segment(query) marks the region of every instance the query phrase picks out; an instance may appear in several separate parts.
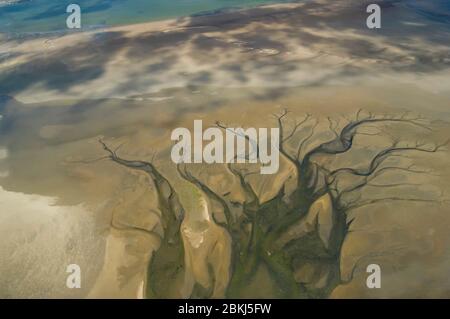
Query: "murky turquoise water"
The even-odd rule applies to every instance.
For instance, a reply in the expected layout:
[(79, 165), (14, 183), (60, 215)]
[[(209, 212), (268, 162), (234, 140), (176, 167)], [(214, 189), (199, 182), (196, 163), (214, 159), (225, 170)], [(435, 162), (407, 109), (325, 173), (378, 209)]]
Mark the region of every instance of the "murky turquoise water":
[(42, 32), (62, 30), (66, 29), (66, 7), (73, 2), (80, 5), (82, 13), (82, 25), (84, 29), (100, 26), (108, 26), (158, 20), (183, 16), (200, 13), (206, 13), (221, 9), (244, 8), (268, 3), (287, 2), (289, 1), (262, 0), (0, 0), (0, 32)]
[[(42, 32), (66, 30), (67, 6), (72, 3), (80, 5), (82, 12), (82, 26), (84, 30), (96, 27), (117, 25), (159, 20), (197, 14), (207, 14), (217, 10), (252, 7), (263, 4), (286, 2), (297, 2), (293, 0), (0, 0), (0, 32)], [(448, 24), (450, 23), (450, 0), (385, 0), (386, 4), (390, 2), (403, 4), (429, 19)]]

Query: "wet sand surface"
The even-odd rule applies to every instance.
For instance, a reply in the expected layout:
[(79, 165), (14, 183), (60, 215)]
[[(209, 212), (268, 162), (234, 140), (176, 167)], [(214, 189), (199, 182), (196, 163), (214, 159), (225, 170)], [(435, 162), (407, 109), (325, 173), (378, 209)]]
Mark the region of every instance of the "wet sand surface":
[[(211, 282), (204, 269), (210, 262), (220, 275), (214, 279), (225, 284), (230, 276), (225, 266), (230, 258), (230, 237), (210, 219), (210, 204), (200, 192), (180, 179), (170, 158), (170, 132), (177, 127), (192, 128), (194, 119), (203, 119), (205, 127), (217, 121), (247, 127), (275, 127), (272, 113), (288, 108), (294, 118), (310, 113), (321, 121), (319, 128), (326, 132), (329, 117), (345, 121), (361, 108), (376, 114), (421, 114), (432, 121), (433, 132), (391, 126), (390, 133), (410, 142), (440, 143), (450, 135), (450, 74), (449, 25), (418, 14), (400, 1), (383, 6), (383, 28), (377, 31), (365, 29), (365, 7), (348, 1), (313, 2), (267, 6), (232, 13), (184, 18), (73, 34), (1, 39), (0, 80), (1, 93), (0, 178), (1, 228), (0, 297), (142, 297), (148, 262), (160, 242), (145, 235), (109, 228), (112, 214), (123, 223), (158, 229), (159, 217), (148, 212), (156, 209), (156, 198), (149, 179), (144, 175), (99, 158), (105, 155), (98, 141), (99, 137), (120, 148), (121, 157), (148, 160), (155, 156), (155, 163), (176, 188), (187, 211), (182, 230), (187, 262), (185, 287), (179, 287), (179, 296), (184, 298), (193, 282), (207, 287)], [(370, 290), (365, 287), (366, 270), (359, 266), (352, 281), (335, 289), (330, 297), (449, 297), (450, 289), (446, 274), (450, 266), (448, 201), (438, 200), (434, 203), (382, 203), (355, 212), (354, 229), (346, 239), (341, 256), (341, 273), (347, 278), (360, 256), (369, 255), (385, 269), (382, 290)], [(432, 169), (433, 174), (403, 178), (420, 185), (401, 190), (407, 194), (441, 199), (450, 198), (448, 150), (427, 156), (412, 156), (413, 165)], [(337, 162), (358, 162), (373, 146), (390, 144), (389, 138), (369, 135), (357, 137), (358, 150), (349, 157), (338, 157)], [(237, 200), (240, 195), (227, 177), (214, 167), (201, 167), (206, 177), (222, 192), (231, 191)], [(277, 297), (262, 268), (257, 281), (248, 287), (248, 297)], [(83, 287), (77, 291), (65, 289), (66, 265), (78, 263), (83, 271)], [(280, 180), (273, 177), (259, 186), (259, 192), (267, 198)], [(224, 296), (224, 287), (218, 287), (216, 297)]]

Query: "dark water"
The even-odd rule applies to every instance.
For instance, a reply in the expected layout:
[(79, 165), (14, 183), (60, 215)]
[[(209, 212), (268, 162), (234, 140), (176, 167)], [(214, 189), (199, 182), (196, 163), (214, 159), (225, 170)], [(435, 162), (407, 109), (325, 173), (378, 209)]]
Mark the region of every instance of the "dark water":
[(230, 8), (242, 8), (271, 3), (284, 2), (288, 1), (262, 0), (61, 0), (0, 0), (0, 32), (41, 32), (62, 30), (66, 28), (67, 6), (73, 2), (81, 7), (83, 28), (127, 24), (171, 18), (194, 14), (211, 12), (215, 10)]
[(428, 19), (441, 23), (450, 24), (450, 0), (410, 0), (406, 2), (408, 7), (414, 10), (418, 14)]

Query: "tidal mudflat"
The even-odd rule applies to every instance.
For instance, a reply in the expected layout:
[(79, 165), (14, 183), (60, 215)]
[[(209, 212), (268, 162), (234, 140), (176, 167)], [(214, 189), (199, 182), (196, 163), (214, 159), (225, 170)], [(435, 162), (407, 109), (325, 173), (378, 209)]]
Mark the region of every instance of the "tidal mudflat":
[[(276, 4), (241, 10), (63, 34), (1, 35), (0, 82), (0, 184), (1, 222), (0, 297), (113, 297), (132, 298), (155, 297), (447, 297), (450, 290), (447, 273), (450, 262), (448, 247), (450, 171), (447, 165), (449, 154), (445, 144), (450, 132), (450, 66), (449, 43), (450, 28), (446, 15), (432, 7), (421, 7), (414, 1), (383, 1), (383, 27), (377, 31), (365, 28), (366, 8), (357, 1), (309, 1), (297, 3)], [(359, 199), (373, 203), (347, 213), (348, 225), (328, 212), (340, 209), (324, 195), (310, 203), (304, 189), (295, 194), (305, 196), (305, 204), (278, 198), (283, 184), (287, 190), (297, 190), (293, 182), (298, 173), (284, 155), (279, 173), (262, 178), (250, 174), (243, 184), (234, 168), (227, 171), (225, 165), (201, 165), (177, 168), (170, 159), (172, 129), (180, 127), (193, 128), (194, 120), (202, 120), (205, 126), (214, 126), (217, 120), (233, 127), (277, 127), (284, 110), (290, 110), (283, 123), (288, 132), (310, 113), (310, 118), (285, 147), (286, 153), (304, 158), (352, 122), (365, 119), (404, 120), (407, 125), (392, 123), (381, 126), (370, 125), (352, 132), (351, 152), (322, 157), (313, 162), (331, 172), (345, 166), (363, 170), (380, 151), (391, 147), (418, 148), (426, 151), (397, 154), (378, 168), (398, 166), (405, 170), (364, 182), (371, 184), (357, 196), (346, 199), (349, 204)], [(283, 212), (290, 204), (306, 209), (304, 220), (281, 234), (271, 246), (263, 240), (272, 212)], [(170, 189), (185, 213), (177, 223), (171, 224), (161, 210), (161, 197)], [(65, 288), (66, 265), (72, 263), (80, 264), (85, 280), (80, 291)], [(366, 289), (366, 264), (379, 263), (383, 270), (383, 289)], [(117, 158), (150, 162), (165, 179), (117, 163)], [(242, 227), (225, 227), (226, 211), (201, 184), (205, 185), (226, 202)], [(266, 219), (251, 223), (239, 217), (240, 206), (244, 212), (261, 211)], [(235, 237), (257, 239), (241, 242), (255, 251), (240, 259)], [(349, 179), (335, 187), (349, 189)], [(346, 233), (343, 237), (331, 231), (337, 227)], [(310, 221), (320, 217), (320, 230)], [(286, 205), (266, 208), (268, 202)], [(298, 236), (309, 241), (296, 242)]]

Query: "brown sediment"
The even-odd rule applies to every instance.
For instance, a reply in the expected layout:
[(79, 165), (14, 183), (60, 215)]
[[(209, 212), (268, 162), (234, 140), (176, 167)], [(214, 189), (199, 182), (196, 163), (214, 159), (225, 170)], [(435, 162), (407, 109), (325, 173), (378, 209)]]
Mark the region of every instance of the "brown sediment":
[[(448, 34), (430, 22), (409, 41), (412, 30), (401, 28), (402, 21), (411, 18), (406, 11), (387, 32), (371, 33), (360, 26), (363, 17), (356, 8), (342, 8), (337, 4), (313, 3), (265, 7), (242, 12), (235, 16), (224, 14), (218, 18), (204, 17), (129, 26), (47, 39), (40, 38), (24, 41), (2, 40), (1, 46), (11, 52), (10, 57), (1, 61), (2, 87), (24, 104), (2, 107), (0, 146), (8, 149), (8, 157), (1, 160), (0, 170), (10, 173), (0, 179), (3, 188), (10, 192), (56, 197), (59, 205), (70, 206), (83, 203), (98, 227), (95, 239), (102, 243), (108, 233), (106, 251), (89, 251), (89, 256), (99, 255), (81, 263), (87, 269), (94, 258), (104, 268), (87, 271), (95, 283), (90, 296), (135, 297), (141, 293), (151, 256), (160, 244), (153, 236), (127, 230), (127, 226), (148, 230), (155, 226), (151, 211), (158, 207), (155, 190), (143, 171), (133, 171), (106, 161), (98, 140), (100, 136), (112, 146), (123, 145), (118, 152), (123, 158), (150, 161), (155, 156), (155, 165), (179, 194), (181, 204), (186, 208), (186, 219), (180, 224), (186, 270), (180, 278), (186, 290), (169, 292), (184, 296), (223, 296), (230, 275), (218, 262), (231, 255), (231, 238), (221, 225), (225, 218), (217, 208), (220, 204), (207, 202), (210, 219), (206, 219), (194, 198), (207, 198), (204, 188), (198, 196), (198, 186), (182, 179), (170, 159), (170, 131), (177, 127), (191, 127), (194, 119), (202, 119), (211, 126), (217, 121), (247, 127), (273, 127), (278, 123), (265, 114), (280, 113), (285, 107), (291, 111), (288, 119), (302, 119), (308, 112), (320, 122), (315, 132), (324, 132), (343, 124), (361, 108), (381, 116), (401, 116), (406, 110), (432, 120), (432, 131), (389, 124), (381, 138), (377, 129), (368, 127), (354, 137), (351, 152), (321, 158), (319, 164), (336, 169), (342, 164), (359, 174), (378, 149), (393, 147), (392, 139), (400, 138), (410, 143), (398, 147), (422, 147), (430, 150), (449, 136), (448, 44), (438, 41)], [(339, 275), (345, 284), (338, 285), (331, 297), (398, 296), (418, 296), (433, 283), (436, 293), (429, 292), (427, 296), (444, 296), (448, 287), (436, 279), (446, 273), (449, 216), (447, 204), (396, 200), (407, 195), (433, 201), (449, 188), (448, 151), (398, 158), (394, 163), (419, 174), (392, 174), (370, 184), (370, 193), (380, 197), (362, 200), (379, 202), (351, 213), (351, 218), (356, 217), (340, 251)], [(249, 193), (241, 190), (242, 185), (233, 173), (216, 167), (201, 166), (209, 175), (196, 175), (198, 171), (189, 171), (220, 195), (226, 194), (230, 202), (241, 203)], [(278, 264), (267, 261), (254, 272), (254, 279), (245, 290), (240, 286), (242, 296), (273, 296), (278, 280), (268, 280)], [(254, 175), (248, 178), (262, 203), (277, 195), (280, 187), (294, 171), (284, 158), (280, 174), (260, 181)], [(327, 265), (318, 265), (316, 260), (296, 260), (293, 278), (304, 285), (326, 282)], [(368, 260), (381, 263), (391, 281), (381, 292), (364, 288), (364, 266)], [(311, 228), (308, 218), (304, 223), (293, 224), (278, 246)], [(319, 141), (311, 138), (304, 146), (303, 155), (316, 149)], [(325, 205), (308, 215), (311, 220), (320, 215), (327, 221)], [(307, 138), (314, 126), (311, 122), (298, 134)], [(220, 270), (215, 274), (204, 273), (208, 263)], [(296, 155), (298, 144), (286, 145), (286, 151)], [(293, 189), (298, 185), (292, 177), (285, 187)], [(19, 292), (12, 290), (5, 293), (27, 296), (25, 289)], [(115, 212), (116, 227), (111, 227), (111, 212)], [(393, 7), (386, 14), (401, 14)], [(332, 144), (345, 151), (346, 144)], [(331, 131), (320, 138), (332, 138)], [(384, 204), (386, 197), (396, 204)], [(413, 284), (409, 279), (411, 275), (418, 279)], [(7, 274), (15, 272), (6, 266)], [(415, 141), (428, 141), (423, 146)], [(14, 213), (14, 204), (7, 208)]]

